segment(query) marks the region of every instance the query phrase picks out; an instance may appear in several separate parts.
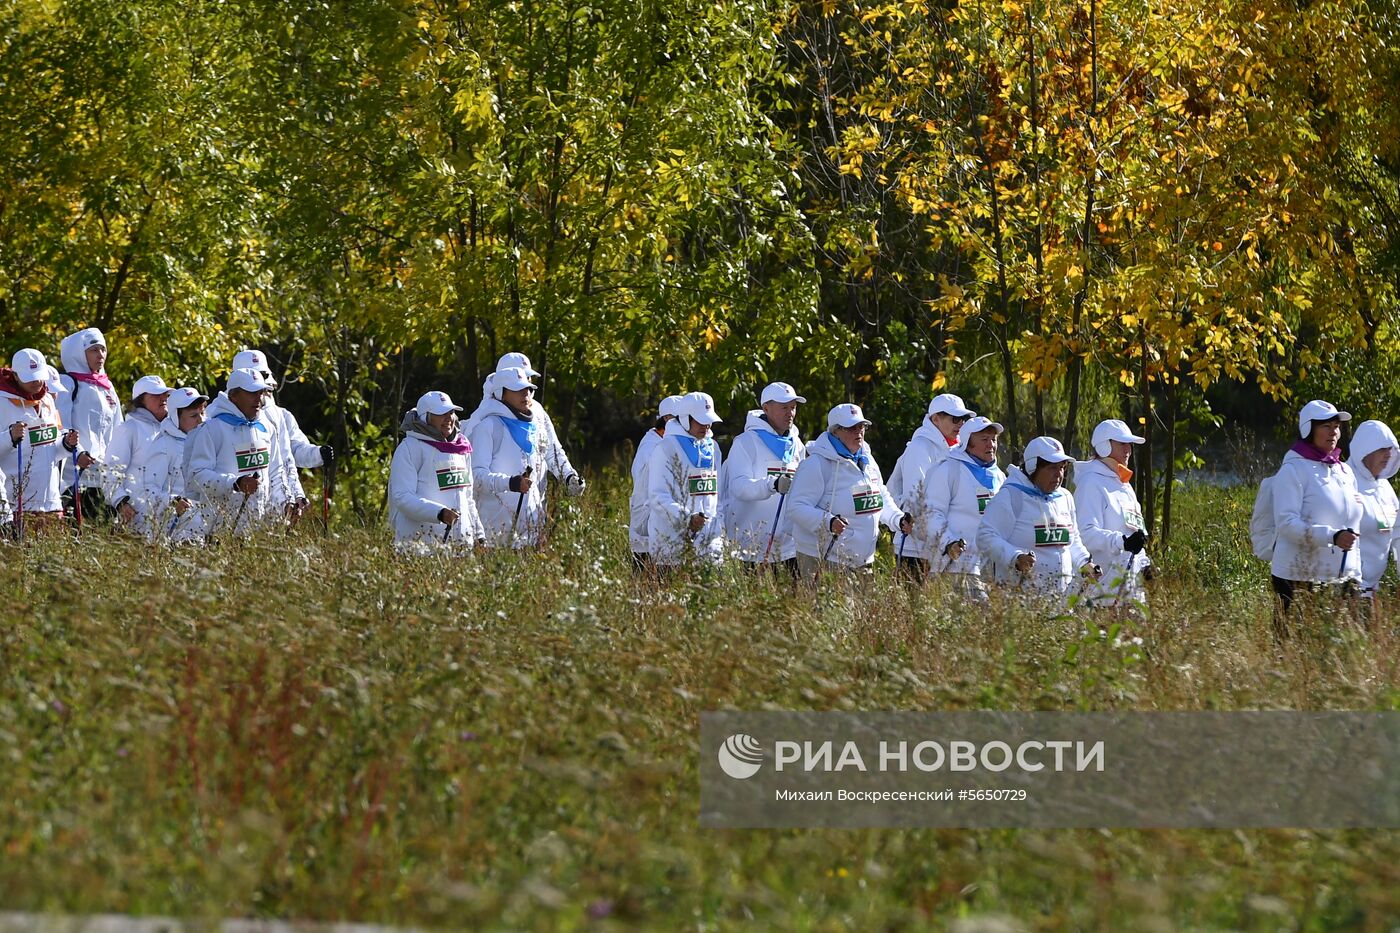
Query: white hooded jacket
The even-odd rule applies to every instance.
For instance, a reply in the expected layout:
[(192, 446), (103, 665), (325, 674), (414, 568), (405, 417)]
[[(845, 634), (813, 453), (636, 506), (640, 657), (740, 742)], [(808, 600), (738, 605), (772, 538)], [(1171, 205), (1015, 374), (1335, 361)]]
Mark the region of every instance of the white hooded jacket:
[[(473, 450), (469, 441), (459, 434), (463, 444), (445, 445), (425, 432), (414, 411), (405, 414), (401, 428), (406, 433), (392, 458), (389, 481), (389, 518), (396, 544), (415, 542), (427, 545), (472, 544), (486, 537), (474, 499)], [(438, 519), (443, 508), (455, 510), (460, 515), (449, 531)]]
[(323, 462), (319, 446), (312, 444), (300, 428), (296, 418), (290, 411), (278, 405), (269, 392), (260, 417), (272, 429), (276, 439), (273, 449), (272, 463), (269, 468), (274, 503), (284, 505), (306, 499), (298, 470), (322, 467)]
[(125, 498), (134, 498), (144, 483), (143, 478), (144, 464), (150, 453), (150, 446), (161, 433), (161, 422), (146, 408), (138, 406), (115, 428), (108, 447), (103, 472), (104, 494), (108, 502), (115, 506)]
[[(981, 466), (959, 444), (932, 472), (924, 484), (925, 494), (921, 501), (912, 502), (909, 510), (915, 514), (915, 533), (910, 537), (923, 539), (933, 556), (931, 571), (980, 575), (982, 564), (978, 544), (978, 534), (983, 513), (1006, 480), (1006, 475), (994, 462), (989, 470), (993, 487), (986, 487), (973, 468)], [(950, 561), (945, 553), (950, 544), (962, 539), (965, 548), (956, 560)]]
[[(807, 448), (807, 456), (798, 468), (788, 498), (797, 553), (852, 568), (864, 567), (874, 561), (881, 522), (897, 533), (903, 513), (886, 490), (881, 472), (865, 443), (859, 452), (868, 458), (864, 468), (837, 452), (829, 432), (824, 432)], [(831, 519), (839, 514), (849, 525), (832, 546)]]
[[(807, 453), (795, 423), (791, 425), (786, 436), (790, 441), (791, 453), (786, 461), (774, 454), (760, 434), (778, 437), (761, 410), (750, 410), (747, 416), (745, 430), (732, 444), (720, 476), (720, 502), (728, 537), (737, 548), (739, 557), (746, 562), (785, 561), (796, 556), (796, 547), (792, 534), (791, 515), (782, 496), (777, 493), (774, 485), (779, 475), (793, 476)], [(777, 514), (780, 503), (784, 505), (782, 515)]]
[[(723, 559), (724, 540), (718, 500), (718, 477), (723, 461), (722, 451), (711, 435), (708, 439), (713, 452), (712, 463), (692, 465), (678, 435), (689, 435), (681, 423), (684, 417), (667, 423), (664, 438), (653, 447), (647, 471), (649, 506), (648, 541), (652, 558), (659, 566), (673, 566), (685, 563), (692, 550), (701, 563), (718, 563)], [(693, 536), (687, 529), (692, 514), (705, 515), (705, 523)]]
[[(1393, 532), (1400, 504), (1389, 480), (1400, 470), (1400, 445), (1392, 431), (1382, 421), (1366, 421), (1358, 426), (1351, 440), (1348, 463), (1354, 474), (1363, 511), (1359, 542), (1363, 591), (1372, 592), (1377, 588), (1393, 554), (1400, 560), (1400, 541)], [(1364, 466), (1364, 458), (1379, 450), (1390, 450), (1391, 454), (1378, 477)]]
[[(527, 454), (515, 440), (503, 420), (523, 422), (499, 399), (486, 399), (479, 410), (480, 414), (469, 438), (473, 451), (473, 467), (476, 504), (489, 546), (518, 548), (538, 545), (546, 516), (546, 492), (548, 480), (545, 462), (546, 432), (538, 417), (538, 409), (534, 409), (530, 422), (534, 424), (533, 452)], [(522, 474), (526, 467), (532, 468), (532, 487), (524, 494), (510, 491), (510, 478)]]
[[(276, 432), (263, 421), (261, 415), (250, 424), (222, 391), (206, 409), (206, 423), (188, 435), (185, 471), (187, 494), (200, 502), (200, 521), (213, 533), (229, 529), (237, 518), (239, 532), (274, 517), (275, 503), (269, 481), (272, 448), (277, 441)], [(239, 478), (251, 475), (259, 477), (258, 490), (246, 497), (234, 487)]]
[[(1074, 499), (1067, 489), (1060, 487), (1047, 496), (1035, 486), (1020, 467), (1012, 466), (1005, 482), (986, 508), (979, 526), (977, 540), (984, 570), (990, 560), (997, 580), (1034, 592), (1065, 596), (1073, 591), (1077, 571), (1090, 561), (1090, 556), (1080, 537)], [(1027, 553), (1036, 556), (1032, 570), (1022, 575), (1015, 567), (1016, 558)]]
[(649, 503), (648, 470), (651, 455), (663, 438), (663, 434), (650, 428), (638, 443), (631, 468), (633, 488), (629, 501), (629, 543), (633, 552), (639, 554), (649, 553), (648, 527), (650, 511)]
[(926, 417), (913, 434), (903, 453), (897, 461), (888, 484), (889, 493), (900, 507), (915, 516), (915, 532), (899, 544), (899, 552), (902, 557), (930, 560), (943, 552), (928, 537), (931, 516), (927, 512), (928, 505), (935, 497), (933, 474), (938, 466), (948, 459), (954, 449), (939, 429)]
[(153, 539), (160, 538), (183, 542), (203, 539), (206, 530), (198, 508), (188, 508), (182, 516), (174, 509), (173, 500), (186, 496), (184, 471), (185, 451), (189, 437), (178, 427), (178, 411), (172, 411), (160, 424), (160, 434), (150, 443), (140, 474), (140, 484), (134, 488), (131, 502), (137, 513), (132, 526), (134, 530)]
[(56, 399), (60, 416), (65, 425), (79, 432), (79, 447), (88, 452), (97, 462), (83, 472), (80, 484), (83, 489), (102, 487), (106, 453), (115, 429), (123, 420), (120, 399), (116, 392), (74, 378), (72, 373), (91, 374), (86, 358), (87, 338), (98, 334), (95, 328), (88, 328), (65, 337), (60, 344), (60, 357), (66, 373), (59, 377), (63, 390)]
[[(0, 390), (0, 461), (0, 471), (5, 479), (7, 504), (17, 511), (21, 508), (27, 512), (57, 512), (62, 510), (61, 490), (71, 483), (72, 454), (61, 444), (65, 430), (53, 392), (47, 392), (38, 400), (28, 400)], [(18, 446), (11, 442), (8, 429), (14, 422), (23, 422), (26, 426)]]
[(1271, 561), (1272, 576), (1295, 582), (1330, 583), (1361, 580), (1361, 562), (1355, 550), (1344, 552), (1332, 543), (1336, 534), (1345, 528), (1361, 532), (1363, 509), (1354, 471), (1345, 463), (1327, 464), (1306, 458), (1295, 450), (1289, 450), (1271, 484), (1276, 540)]
[(1121, 591), (1124, 601), (1142, 601), (1145, 597), (1141, 575), (1151, 562), (1144, 550), (1132, 556), (1123, 547), (1123, 538), (1146, 528), (1139, 502), (1131, 486), (1121, 478), (1113, 466), (1100, 458), (1074, 465), (1075, 490), (1074, 495), (1079, 533), (1094, 563), (1102, 569), (1102, 575), (1093, 593), (1094, 600), (1114, 603)]

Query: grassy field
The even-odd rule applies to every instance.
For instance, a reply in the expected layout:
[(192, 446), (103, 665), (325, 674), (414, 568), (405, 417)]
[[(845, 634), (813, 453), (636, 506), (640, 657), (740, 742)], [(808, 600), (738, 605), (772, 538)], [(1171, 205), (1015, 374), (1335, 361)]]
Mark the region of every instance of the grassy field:
[(1400, 917), (1400, 833), (1389, 831), (711, 831), (698, 829), (698, 714), (705, 709), (1400, 709), (1400, 640), (1392, 623), (1367, 635), (1328, 626), (1279, 648), (1270, 637), (1266, 568), (1246, 553), (1250, 492), (1195, 488), (1180, 495), (1176, 549), (1165, 557), (1151, 618), (1115, 641), (1086, 634), (1080, 621), (1032, 619), (1005, 608), (968, 614), (936, 592), (913, 598), (883, 577), (865, 598), (801, 600), (723, 573), (654, 591), (631, 581), (626, 567), (625, 491), (605, 479), (565, 512), (545, 553), (460, 560), (396, 559), (381, 529), (342, 529), (324, 542), (312, 528), (254, 544), (172, 553), (99, 536), (0, 550), (0, 587), (10, 608), (0, 630), (0, 909), (336, 919), (480, 928), (876, 929), (956, 924), (960, 929), (1389, 929)]

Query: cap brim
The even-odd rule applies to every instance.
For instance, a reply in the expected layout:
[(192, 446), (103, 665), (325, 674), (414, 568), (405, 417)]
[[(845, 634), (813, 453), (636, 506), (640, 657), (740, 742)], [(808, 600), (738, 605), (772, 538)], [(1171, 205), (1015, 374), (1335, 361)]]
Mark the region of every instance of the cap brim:
[(702, 415), (698, 416), (693, 414), (689, 416), (694, 420), (698, 421), (703, 424), (712, 425), (720, 422), (721, 420), (717, 415)]
[(850, 428), (858, 425), (873, 426), (873, 422), (866, 419), (859, 419), (849, 423), (841, 422), (834, 422), (828, 425), (831, 427), (835, 427)]
[(440, 415), (450, 412), (462, 412), (464, 409), (458, 406), (453, 405), (445, 408), (431, 408), (427, 409), (427, 414)]
[(1059, 454), (1048, 454), (1037, 457), (1037, 460), (1041, 462), (1058, 463), (1070, 462), (1074, 460), (1072, 456), (1061, 453)]

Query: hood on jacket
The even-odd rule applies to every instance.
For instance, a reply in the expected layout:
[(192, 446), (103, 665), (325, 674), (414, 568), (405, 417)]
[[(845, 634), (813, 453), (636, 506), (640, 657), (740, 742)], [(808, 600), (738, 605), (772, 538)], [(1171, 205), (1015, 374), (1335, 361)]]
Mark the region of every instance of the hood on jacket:
[[(1012, 485), (1026, 487), (1033, 491), (1037, 495), (1043, 496), (1039, 489), (1024, 471), (1022, 467), (1017, 465), (1012, 465), (1006, 472), (1006, 485)], [(1066, 486), (1062, 485), (1049, 495), (1049, 499), (1062, 495), (1069, 495), (1070, 493)]]
[(441, 432), (431, 426), (426, 420), (419, 418), (415, 409), (408, 409), (404, 413), (399, 426), (399, 430), (406, 435), (414, 435), (426, 440), (437, 442), (450, 442), (456, 437), (463, 436), (459, 426), (457, 434), (452, 438), (444, 437)]
[[(680, 419), (678, 418), (668, 422), (665, 429), (664, 436), (668, 437), (678, 435), (684, 435), (693, 437), (687, 429), (680, 424)], [(705, 437), (713, 440), (713, 430), (707, 430)], [(505, 409), (508, 413), (510, 409)]]
[(1099, 459), (1094, 459), (1085, 461), (1074, 461), (1071, 465), (1070, 473), (1076, 490), (1084, 480), (1090, 477), (1099, 477), (1115, 484), (1120, 483), (1121, 479), (1113, 468)]
[[(837, 452), (832, 443), (831, 435), (827, 432), (823, 432), (814, 441), (807, 445), (807, 455), (812, 456), (818, 456), (828, 460), (836, 462), (849, 459)], [(863, 453), (874, 462), (869, 444), (862, 442), (859, 452)]]
[(184, 440), (188, 435), (179, 428), (178, 419), (179, 414), (178, 410), (172, 410), (160, 423), (161, 433), (165, 434), (180, 440)]
[(1350, 456), (1346, 462), (1358, 476), (1369, 479), (1371, 474), (1365, 470), (1363, 462), (1364, 458), (1377, 450), (1390, 449), (1391, 453), (1378, 479), (1388, 480), (1400, 470), (1400, 446), (1395, 435), (1387, 425), (1377, 420), (1368, 420), (1357, 427), (1350, 444)]
[(473, 415), (474, 423), (491, 416), (499, 416), (513, 420), (526, 421), (535, 421), (539, 423), (534, 417), (536, 409), (532, 411), (530, 418), (523, 419), (513, 410), (502, 401), (494, 398), (485, 398)]
[[(151, 425), (159, 425), (160, 423), (150, 411), (143, 406), (138, 405), (132, 409), (128, 415), (128, 419), (142, 422)], [(241, 417), (243, 416), (234, 409), (235, 413)]]
[(64, 370), (70, 374), (76, 373), (87, 374), (91, 371), (86, 359), (86, 349), (94, 343), (87, 338), (94, 337), (105, 346), (101, 331), (96, 328), (87, 328), (64, 337), (60, 344), (60, 357)]
[(946, 449), (952, 449), (954, 445), (950, 445), (947, 439), (940, 430), (925, 417), (918, 427), (911, 436), (911, 441), (919, 439), (925, 440), (932, 445)]
[(766, 419), (761, 409), (747, 411), (744, 431), (757, 430), (766, 431), (775, 435), (791, 437), (800, 441), (800, 433), (794, 420), (786, 435), (778, 435), (775, 429)]
[[(242, 413), (228, 398), (226, 392), (221, 391), (206, 409), (206, 422), (214, 420), (217, 415), (225, 413), (230, 414), (240, 419), (244, 418)], [(257, 419), (269, 427), (266, 420), (266, 409), (260, 412)]]

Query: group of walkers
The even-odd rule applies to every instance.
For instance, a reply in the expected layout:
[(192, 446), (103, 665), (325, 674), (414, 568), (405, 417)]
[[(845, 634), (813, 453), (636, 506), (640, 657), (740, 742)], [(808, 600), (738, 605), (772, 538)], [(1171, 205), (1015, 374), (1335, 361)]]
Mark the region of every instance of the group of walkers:
[[(766, 386), (725, 457), (712, 432), (720, 419), (710, 395), (696, 391), (663, 399), (655, 424), (636, 446), (628, 533), (636, 571), (666, 575), (685, 565), (716, 565), (732, 557), (752, 573), (775, 573), (810, 585), (826, 573), (871, 574), (881, 527), (893, 534), (898, 574), (918, 584), (937, 576), (970, 600), (983, 601), (992, 583), (1059, 600), (1109, 607), (1140, 602), (1155, 571), (1146, 551), (1146, 524), (1131, 483), (1133, 446), (1145, 442), (1121, 420), (1103, 420), (1091, 434), (1093, 458), (1077, 465), (1055, 437), (1034, 437), (1005, 472), (997, 461), (1002, 426), (947, 392), (933, 398), (886, 482), (864, 437), (870, 422), (856, 403), (831, 408), (822, 435), (804, 444), (794, 418), (805, 400), (790, 383)], [(0, 372), (0, 398), (11, 443), (0, 443), (0, 516), (12, 517), (14, 534), (102, 517), (146, 538), (189, 543), (295, 521), (310, 507), (298, 470), (334, 467), (334, 449), (310, 442), (292, 414), (275, 402), (276, 381), (263, 351), (246, 349), (233, 356), (224, 390), (212, 399), (193, 387), (170, 388), (159, 375), (144, 375), (133, 383), (125, 408), (106, 372), (107, 346), (101, 331), (89, 327), (62, 339), (62, 374), (35, 348), (21, 349)], [(552, 476), (570, 496), (586, 490), (536, 393), (535, 372), (524, 353), (506, 353), (484, 383), (481, 403), (467, 419), (444, 391), (428, 391), (403, 416), (388, 479), (389, 524), (400, 549), (539, 546), (548, 534), (547, 486)], [(1254, 553), (1271, 564), (1273, 587), (1286, 614), (1302, 592), (1373, 593), (1398, 545), (1391, 533), (1400, 506), (1388, 480), (1400, 469), (1396, 436), (1379, 420), (1359, 425), (1344, 463), (1339, 445), (1348, 413), (1318, 399), (1299, 411), (1297, 441), (1259, 492), (1251, 525)]]

